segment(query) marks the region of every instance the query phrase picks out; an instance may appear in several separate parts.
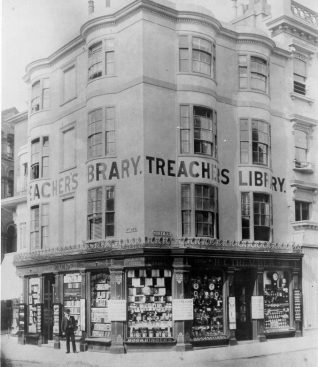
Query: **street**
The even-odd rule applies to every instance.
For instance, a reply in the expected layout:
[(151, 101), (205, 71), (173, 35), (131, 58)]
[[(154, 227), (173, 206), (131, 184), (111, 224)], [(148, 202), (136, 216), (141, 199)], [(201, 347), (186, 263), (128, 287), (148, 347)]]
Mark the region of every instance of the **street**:
[(53, 367), (57, 366), (96, 367), (102, 366), (121, 367), (158, 367), (202, 367), (208, 366), (219, 367), (303, 367), (318, 367), (318, 346), (316, 333), (300, 338), (294, 338), (270, 340), (264, 343), (254, 342), (241, 343), (236, 346), (201, 349), (182, 353), (173, 351), (130, 352), (123, 355), (117, 355), (106, 353), (90, 352), (65, 354), (64, 346), (59, 351), (47, 346), (20, 345), (14, 337), (3, 336), (1, 341), (2, 349), (2, 367), (38, 366)]

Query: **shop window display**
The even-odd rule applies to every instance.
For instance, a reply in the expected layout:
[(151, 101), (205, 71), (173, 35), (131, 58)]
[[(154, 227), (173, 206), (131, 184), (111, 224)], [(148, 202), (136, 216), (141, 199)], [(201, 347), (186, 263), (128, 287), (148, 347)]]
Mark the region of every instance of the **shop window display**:
[(111, 336), (111, 323), (109, 319), (108, 310), (108, 305), (110, 297), (110, 278), (108, 274), (104, 273), (100, 273), (96, 274), (92, 274), (91, 277), (91, 336), (94, 337), (105, 338), (109, 339)]
[(78, 335), (77, 336), (81, 335), (80, 315), (81, 311), (80, 303), (81, 295), (81, 286), (82, 278), (80, 274), (68, 274), (64, 276), (64, 309), (70, 309), (71, 314), (74, 318), (77, 323), (78, 328), (74, 335)]
[(37, 309), (36, 305), (40, 303), (40, 278), (30, 278), (29, 281), (28, 305), (29, 309), (28, 326), (28, 332), (31, 333), (36, 333), (37, 331)]
[(224, 334), (223, 305), (223, 278), (221, 272), (213, 272), (206, 271), (204, 275), (203, 273), (194, 274), (191, 279), (191, 291), (194, 304), (194, 316), (191, 336), (194, 341), (216, 339)]
[(272, 329), (276, 330), (289, 328), (290, 324), (289, 288), (289, 278), (287, 272), (279, 271), (274, 271), (270, 272), (265, 272), (264, 281), (264, 313), (265, 329), (269, 331)]
[(163, 269), (140, 269), (138, 270), (128, 270), (127, 278), (128, 284), (128, 342), (157, 342), (172, 341), (172, 306), (171, 283), (171, 270)]

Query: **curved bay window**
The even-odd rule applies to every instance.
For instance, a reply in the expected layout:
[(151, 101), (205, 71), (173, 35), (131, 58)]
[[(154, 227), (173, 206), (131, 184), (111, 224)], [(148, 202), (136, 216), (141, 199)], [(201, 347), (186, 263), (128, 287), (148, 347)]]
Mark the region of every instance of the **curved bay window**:
[(240, 164), (253, 164), (265, 166), (270, 166), (271, 134), (270, 126), (267, 122), (260, 120), (252, 119), (251, 122), (247, 119), (240, 119)]
[(223, 305), (223, 276), (221, 271), (202, 268), (200, 269), (192, 269), (191, 284), (191, 297), (193, 298), (194, 306), (194, 317), (191, 332), (191, 337), (193, 341), (207, 340), (211, 339), (212, 340), (223, 334), (224, 330)]
[(217, 159), (217, 114), (215, 110), (200, 106), (180, 105), (180, 154), (192, 154), (190, 153), (206, 155)]
[(49, 137), (46, 136), (32, 140), (31, 145), (31, 179), (45, 178), (49, 177)]
[(218, 207), (217, 196), (218, 192), (216, 187), (209, 185), (199, 185), (181, 184), (181, 209), (182, 231), (182, 236), (210, 237), (215, 238), (217, 237)]
[[(259, 193), (241, 192), (241, 216), (242, 240), (248, 240), (270, 241), (271, 239), (272, 220), (271, 209), (271, 196), (267, 194)], [(253, 203), (251, 206), (251, 202)]]
[(239, 89), (250, 89), (268, 93), (268, 82), (269, 68), (267, 60), (261, 57), (248, 55), (239, 55), (238, 59), (239, 63)]

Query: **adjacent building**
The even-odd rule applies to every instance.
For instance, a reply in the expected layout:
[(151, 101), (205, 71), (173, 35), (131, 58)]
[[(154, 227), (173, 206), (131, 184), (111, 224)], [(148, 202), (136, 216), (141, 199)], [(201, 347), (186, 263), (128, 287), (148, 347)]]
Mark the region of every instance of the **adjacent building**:
[(139, 346), (150, 347), (155, 345), (182, 350), (204, 345), (235, 344), (237, 340), (266, 339), (273, 337), (299, 336), (306, 330), (318, 328), (317, 255), (318, 212), (316, 200), (317, 190), (317, 72), (318, 14), (293, 1), (250, 0), (248, 5), (237, 6), (237, 16), (231, 24), (222, 23), (198, 1), (193, 5), (180, 1), (118, 0), (102, 2), (90, 0), (88, 21), (81, 26), (79, 36), (45, 59), (35, 61), (27, 66), (25, 79), (30, 91), (30, 107), (27, 124), (27, 140), (20, 150), (19, 178), (28, 185), (26, 199), (16, 204), (15, 225), (25, 229), (26, 237), (18, 230), (18, 253), (15, 258), (17, 273), (23, 280), (23, 293), (19, 319), (21, 342), (60, 344), (60, 320), (63, 308), (69, 308), (77, 320), (82, 349), (122, 352)]

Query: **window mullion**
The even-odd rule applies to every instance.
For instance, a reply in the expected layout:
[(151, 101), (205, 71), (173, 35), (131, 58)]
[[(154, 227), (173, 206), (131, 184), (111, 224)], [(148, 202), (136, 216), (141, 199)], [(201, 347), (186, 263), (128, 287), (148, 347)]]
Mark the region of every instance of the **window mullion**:
[(253, 192), (249, 192), (250, 210), (250, 240), (253, 241), (254, 241), (254, 197)]

